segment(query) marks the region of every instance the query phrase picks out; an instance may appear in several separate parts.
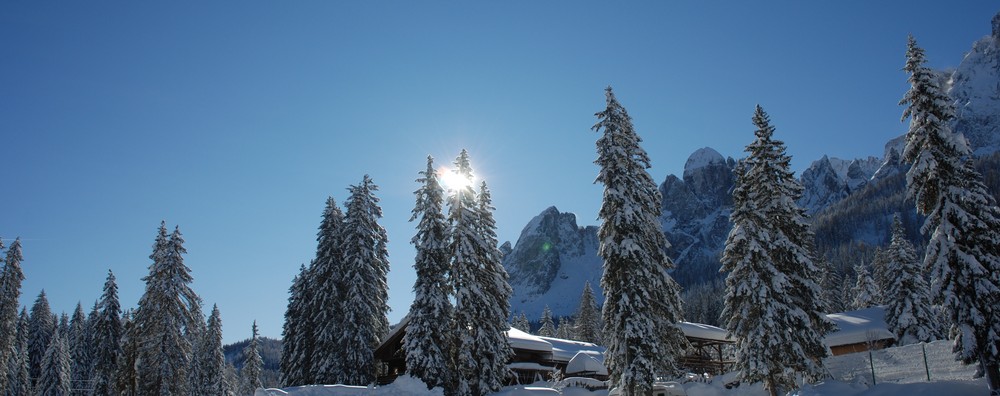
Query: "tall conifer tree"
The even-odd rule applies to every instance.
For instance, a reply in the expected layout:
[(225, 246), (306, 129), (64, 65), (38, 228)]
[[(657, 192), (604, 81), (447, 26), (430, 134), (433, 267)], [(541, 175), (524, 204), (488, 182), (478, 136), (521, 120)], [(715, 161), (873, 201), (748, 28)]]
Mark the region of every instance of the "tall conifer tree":
[(199, 302), (199, 298), (188, 285), (193, 281), (188, 267), (184, 264), (182, 255), (186, 253), (181, 234), (177, 227), (168, 238), (165, 223), (161, 223), (151, 258), (154, 262), (149, 266), (150, 274), (143, 278), (146, 283), (145, 293), (140, 299), (134, 325), (136, 329), (138, 352), (136, 365), (139, 394), (181, 395), (188, 392), (189, 379), (188, 374), (191, 357), (191, 345), (185, 329), (194, 325), (195, 318), (191, 307)]
[(540, 327), (537, 334), (538, 336), (554, 337), (556, 329), (555, 328), (555, 324), (552, 315), (551, 309), (546, 305), (543, 309), (542, 316), (540, 322)]
[(259, 351), (258, 338), (258, 330), (255, 320), (252, 327), (252, 336), (248, 344), (243, 351), (244, 360), (241, 372), (241, 382), (242, 386), (240, 392), (241, 395), (250, 395), (254, 394), (255, 390), (262, 387), (261, 379), (261, 375), (263, 368), (263, 361)]
[(94, 395), (101, 396), (114, 394), (114, 386), (116, 373), (123, 352), (121, 344), (124, 330), (121, 319), (121, 309), (117, 293), (117, 285), (113, 272), (109, 269), (102, 295), (98, 301), (99, 311), (94, 328), (93, 336), (95, 356), (93, 383)]
[[(5, 258), (0, 258), (0, 264), (4, 264), (0, 274), (0, 346), (7, 345), (13, 345), (18, 333), (18, 312), (21, 287), (24, 278), (20, 263), (23, 258), (19, 237), (11, 245), (7, 251)], [(0, 347), (0, 363), (6, 363), (11, 357), (13, 349)], [(0, 389), (6, 389), (8, 377), (0, 374)], [(3, 251), (3, 244), (0, 240), (0, 251)]]
[(904, 71), (908, 73), (911, 87), (899, 104), (907, 106), (903, 113), (903, 119), (911, 119), (902, 160), (912, 165), (907, 174), (907, 194), (916, 204), (917, 211), (927, 217), (921, 231), (930, 238), (925, 252), (924, 266), (930, 272), (932, 297), (947, 308), (956, 336), (954, 350), (958, 358), (966, 363), (979, 361), (993, 395), (1000, 395), (1000, 279), (1000, 211), (993, 196), (987, 192), (980, 175), (971, 167), (969, 147), (963, 136), (953, 134), (950, 128), (954, 113), (948, 98), (939, 87), (932, 71), (925, 66), (924, 52), (912, 36), (908, 39), (907, 59)]
[(598, 253), (604, 261), (601, 284), (605, 294), (603, 313), (607, 349), (605, 363), (611, 373), (613, 384), (621, 389), (623, 395), (636, 395), (648, 392), (658, 374), (672, 374), (678, 371), (676, 359), (683, 355), (688, 343), (676, 324), (682, 320), (682, 305), (679, 286), (667, 272), (674, 266), (666, 252), (668, 245), (660, 224), (661, 197), (656, 184), (648, 172), (650, 161), (646, 152), (640, 147), (641, 139), (634, 130), (631, 118), (608, 86), (606, 90), (607, 109), (595, 114), (600, 120), (591, 128), (602, 135), (597, 141), (599, 174), (596, 181), (604, 184), (603, 200), (599, 215), (602, 223), (599, 230), (600, 247)]
[(73, 395), (84, 396), (89, 395), (90, 381), (90, 370), (92, 359), (90, 355), (90, 335), (88, 332), (87, 320), (83, 311), (81, 303), (78, 302), (70, 322), (70, 331), (67, 338), (69, 345), (69, 350)]
[(29, 342), (28, 346), (29, 372), (33, 387), (37, 380), (41, 376), (44, 357), (57, 327), (57, 324), (52, 313), (44, 291), (42, 290), (36, 300), (31, 310), (31, 314), (29, 322)]
[(869, 271), (867, 266), (863, 264), (859, 264), (854, 267), (856, 278), (852, 293), (854, 297), (852, 304), (852, 309), (865, 309), (877, 305), (880, 298), (877, 286)]
[(305, 377), (298, 379), (303, 383), (335, 384), (342, 383), (344, 346), (341, 341), (345, 292), (344, 279), (345, 264), (343, 254), (344, 241), (343, 237), (344, 215), (332, 197), (328, 197), (317, 236), (317, 248), (316, 257), (311, 264), (308, 277), (305, 281), (304, 287), (310, 291), (305, 294), (305, 305), (309, 307), (309, 312), (303, 314), (297, 330), (299, 342), (294, 346), (297, 350), (297, 364)]
[(497, 247), (490, 195), (484, 183), (478, 196), (473, 189), (474, 177), (468, 152), (463, 149), (455, 161), (453, 170), (462, 182), (450, 191), (448, 203), (448, 217), (452, 236), (449, 248), (451, 259), (451, 279), (455, 297), (453, 333), (457, 335), (454, 348), (457, 369), (454, 392), (459, 395), (481, 395), (499, 390), (505, 375), (504, 367), (511, 352), (505, 333), (509, 328), (506, 319), (509, 315), (509, 300), (510, 290), (506, 273), (500, 265), (500, 254)]
[(208, 321), (207, 327), (200, 341), (200, 348), (201, 354), (194, 363), (199, 365), (199, 380), (197, 391), (212, 395), (226, 395), (230, 394), (225, 378), (226, 365), (222, 342), (222, 330), (221, 315), (217, 306), (213, 305)]
[(31, 382), (28, 371), (28, 352), (29, 317), (26, 309), (22, 309), (18, 319), (16, 336), (14, 342), (11, 346), (12, 353), (7, 362), (7, 386), (2, 394), (6, 396), (20, 396), (30, 394)]
[(310, 318), (313, 312), (308, 304), (310, 300), (309, 295), (310, 291), (308, 287), (310, 281), (308, 269), (302, 265), (290, 288), (289, 302), (286, 310), (283, 328), (282, 350), (279, 367), (280, 375), (280, 383), (287, 387), (308, 384), (308, 379), (312, 377), (310, 373), (313, 352), (312, 325)]
[(885, 320), (889, 328), (896, 336), (897, 341), (901, 345), (917, 342), (929, 342), (937, 339), (940, 335), (937, 331), (936, 315), (933, 310), (929, 293), (929, 287), (916, 255), (914, 247), (906, 238), (902, 223), (897, 213), (894, 219), (890, 246), (885, 250), (886, 272), (893, 275), (893, 281), (888, 288), (885, 300), (887, 304)]
[(819, 284), (822, 270), (812, 261), (813, 237), (806, 222), (804, 211), (795, 204), (802, 190), (792, 174), (783, 143), (773, 139), (774, 127), (761, 107), (757, 106), (753, 118), (756, 140), (745, 148), (750, 155), (737, 165), (733, 196), (734, 206), (731, 216), (733, 227), (728, 236), (723, 254), (721, 271), (727, 272), (725, 304), (722, 315), (727, 328), (736, 339), (736, 367), (743, 381), (764, 383), (764, 387), (774, 396), (795, 385), (795, 373), (812, 378), (819, 377), (823, 372), (822, 359), (827, 353), (821, 337), (834, 326), (823, 316), (824, 307)]
[(415, 192), (416, 202), (410, 221), (418, 220), (417, 233), (411, 240), (416, 250), (414, 265), (416, 279), (413, 289), (415, 296), (409, 312), (409, 323), (406, 330), (403, 347), (406, 354), (406, 366), (410, 375), (421, 379), (429, 388), (450, 386), (451, 382), (450, 376), (456, 370), (450, 354), (454, 339), (450, 330), (453, 307), (449, 299), (451, 288), (449, 281), (449, 235), (448, 224), (443, 212), (444, 195), (432, 157), (428, 156), (426, 170), (422, 171), (417, 181), (422, 186)]
[(602, 340), (600, 331), (601, 329), (600, 314), (589, 280), (585, 285), (580, 300), (580, 304), (576, 314), (575, 329), (574, 334), (578, 340), (588, 342), (601, 344)]
[(374, 350), (388, 330), (388, 297), (387, 276), (389, 268), (386, 231), (377, 222), (382, 216), (379, 200), (374, 193), (379, 189), (366, 174), (361, 183), (350, 187), (351, 196), (346, 203), (347, 211), (344, 222), (344, 269), (342, 274), (344, 293), (343, 304), (343, 317), (340, 321), (339, 344), (342, 349), (342, 370), (341, 383), (355, 385), (367, 385), (375, 380), (375, 369)]
[(44, 355), (42, 367), (35, 389), (35, 394), (39, 396), (63, 396), (70, 395), (72, 387), (71, 376), (71, 360), (66, 335), (57, 329), (54, 333)]

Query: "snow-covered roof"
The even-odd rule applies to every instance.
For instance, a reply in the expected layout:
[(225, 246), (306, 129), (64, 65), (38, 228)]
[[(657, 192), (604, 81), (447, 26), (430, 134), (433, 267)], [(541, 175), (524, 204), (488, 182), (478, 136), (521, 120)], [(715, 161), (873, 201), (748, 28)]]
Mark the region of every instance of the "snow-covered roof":
[(705, 324), (686, 322), (680, 322), (676, 325), (682, 330), (686, 337), (697, 338), (726, 342), (734, 342), (734, 339), (730, 338), (727, 330), (718, 327)]
[(568, 362), (581, 351), (590, 351), (602, 356), (606, 348), (595, 344), (581, 341), (561, 339), (557, 338), (538, 336), (537, 338), (549, 343), (552, 347), (552, 357), (553, 361)]
[(841, 313), (827, 314), (826, 317), (836, 324), (839, 330), (829, 334), (824, 338), (824, 342), (829, 347), (854, 344), (877, 340), (890, 339), (896, 338), (888, 329), (885, 319), (885, 307), (878, 306), (869, 308)]
[(606, 367), (593, 355), (597, 352), (585, 351), (579, 351), (573, 358), (569, 360), (565, 370), (565, 374), (588, 373), (594, 373), (598, 375), (609, 375)]
[(553, 352), (553, 345), (537, 336), (526, 333), (518, 329), (511, 327), (507, 332), (509, 342), (512, 348), (527, 350), (547, 352)]
[(514, 362), (507, 365), (508, 369), (523, 370), (546, 371), (550, 371), (554, 370), (554, 367), (542, 365), (538, 363), (532, 362)]

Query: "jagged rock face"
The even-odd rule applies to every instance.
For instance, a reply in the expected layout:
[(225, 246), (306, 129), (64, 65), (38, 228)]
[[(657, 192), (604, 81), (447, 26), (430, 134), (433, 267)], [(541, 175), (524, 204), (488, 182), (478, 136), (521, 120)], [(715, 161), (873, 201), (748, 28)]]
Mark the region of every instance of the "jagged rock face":
[(529, 222), (522, 232), (515, 246), (505, 255), (503, 263), (514, 291), (511, 301), (511, 314), (523, 312), (532, 320), (540, 319), (545, 304), (549, 306), (555, 316), (573, 315), (578, 307), (578, 301), (586, 282), (590, 282), (596, 294), (600, 294), (599, 283), (602, 263), (597, 254), (597, 227), (578, 227), (574, 213), (560, 213), (556, 207), (549, 207)]
[(718, 276), (719, 263), (718, 258), (730, 228), (729, 217), (732, 207), (731, 191), (734, 181), (735, 160), (723, 157), (712, 148), (701, 148), (691, 155), (686, 163), (682, 180), (672, 175), (668, 176), (659, 188), (663, 198), (661, 219), (666, 237), (671, 245), (667, 252), (675, 262), (674, 278), (682, 285), (704, 282)]
[(799, 205), (805, 209), (808, 214), (812, 214), (825, 207), (844, 198), (853, 192), (865, 186), (882, 165), (882, 160), (875, 157), (869, 157), (865, 159), (845, 160), (825, 156), (812, 163), (802, 174), (800, 181), (804, 189), (802, 197), (798, 201)]
[(997, 24), (1000, 19), (1000, 13), (993, 18), (993, 35), (985, 37), (976, 42), (950, 77), (947, 83), (948, 93), (954, 101), (956, 113), (954, 131), (965, 135), (973, 151), (978, 155), (984, 155), (1000, 150), (1000, 38)]

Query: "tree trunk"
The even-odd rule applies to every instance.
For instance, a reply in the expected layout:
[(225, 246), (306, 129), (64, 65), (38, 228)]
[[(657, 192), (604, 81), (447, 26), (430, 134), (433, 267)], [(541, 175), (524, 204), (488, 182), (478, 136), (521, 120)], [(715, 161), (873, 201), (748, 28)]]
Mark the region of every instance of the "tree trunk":
[(777, 387), (775, 382), (772, 377), (769, 376), (768, 379), (766, 379), (764, 383), (764, 387), (768, 390), (770, 396), (779, 396)]

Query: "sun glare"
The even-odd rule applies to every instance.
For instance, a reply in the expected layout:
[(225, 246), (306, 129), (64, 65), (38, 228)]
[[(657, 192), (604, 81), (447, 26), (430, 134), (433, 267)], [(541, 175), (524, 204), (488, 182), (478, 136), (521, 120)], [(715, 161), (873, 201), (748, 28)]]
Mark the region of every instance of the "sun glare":
[(438, 169), (439, 180), (441, 181), (443, 188), (449, 191), (453, 191), (468, 187), (472, 187), (475, 180), (471, 180), (464, 178), (449, 168), (443, 167)]

